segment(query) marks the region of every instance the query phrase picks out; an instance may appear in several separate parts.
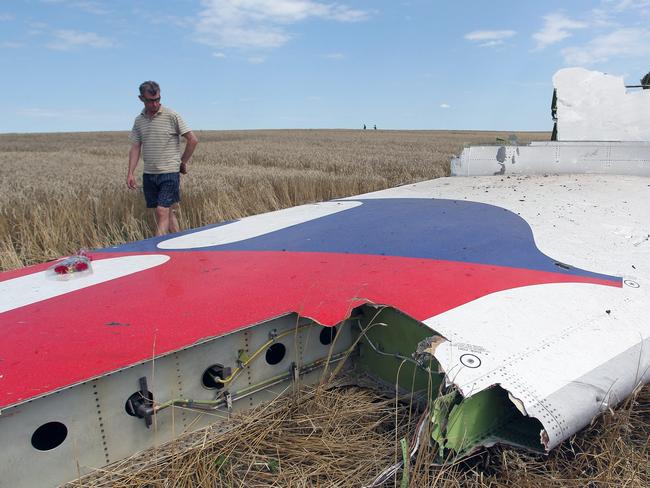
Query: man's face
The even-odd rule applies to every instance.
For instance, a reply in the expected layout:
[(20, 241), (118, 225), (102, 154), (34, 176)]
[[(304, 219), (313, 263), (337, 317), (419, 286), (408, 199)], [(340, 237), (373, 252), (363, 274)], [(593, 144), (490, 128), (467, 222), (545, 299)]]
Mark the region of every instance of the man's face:
[(153, 96), (146, 92), (138, 98), (144, 103), (146, 112), (150, 114), (156, 114), (160, 108), (160, 92), (158, 92)]

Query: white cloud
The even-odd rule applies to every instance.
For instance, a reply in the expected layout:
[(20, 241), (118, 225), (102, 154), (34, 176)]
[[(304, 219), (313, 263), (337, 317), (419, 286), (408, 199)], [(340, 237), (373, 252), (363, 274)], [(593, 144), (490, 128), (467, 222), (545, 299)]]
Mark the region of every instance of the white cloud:
[(601, 0), (600, 5), (590, 11), (590, 24), (597, 26), (614, 26), (623, 27), (620, 16), (625, 15), (632, 15), (637, 18), (645, 16), (650, 16), (650, 0)]
[(261, 64), (265, 62), (266, 60), (266, 58), (259, 56), (248, 57), (248, 62), (252, 64)]
[(491, 41), (485, 42), (479, 45), (481, 47), (492, 47), (500, 45), (501, 45), (505, 42), (502, 40), (495, 40)]
[(114, 43), (109, 39), (92, 32), (81, 32), (69, 30), (59, 30), (54, 33), (54, 39), (46, 45), (47, 48), (57, 50), (69, 50), (80, 47), (107, 48), (113, 47)]
[(452, 107), (450, 105), (446, 103), (442, 103), (441, 105), (440, 103), (440, 108), (444, 109), (448, 109)]
[(587, 23), (570, 19), (560, 13), (554, 13), (543, 16), (544, 24), (541, 30), (533, 34), (533, 38), (537, 41), (537, 49), (542, 49), (552, 44), (559, 42), (573, 34), (569, 31), (588, 27)]
[(473, 31), (465, 34), (464, 38), (471, 41), (480, 42), (479, 47), (492, 47), (504, 44), (505, 40), (516, 35), (516, 31), (512, 30), (484, 30), (480, 31)]
[(482, 31), (473, 31), (469, 33), (465, 34), (464, 38), (468, 40), (477, 41), (484, 41), (503, 40), (511, 37), (515, 35), (517, 31), (511, 30), (484, 30)]
[(650, 8), (650, 0), (603, 0), (602, 5), (605, 7), (609, 7), (616, 11), (621, 11), (633, 9), (640, 10)]
[(650, 54), (650, 30), (639, 28), (620, 28), (608, 34), (597, 37), (582, 46), (573, 46), (565, 48), (561, 51), (566, 65), (591, 65), (601, 62), (605, 62), (613, 58), (647, 58)]
[(0, 13), (0, 21), (9, 21), (14, 20), (15, 17), (11, 14), (6, 14)]
[(203, 9), (196, 27), (196, 36), (198, 41), (214, 47), (249, 48), (274, 48), (283, 45), (292, 37), (286, 29), (288, 25), (314, 18), (343, 22), (354, 22), (363, 20), (368, 17), (368, 12), (352, 8), (336, 3), (325, 3), (313, 0), (202, 0)]
[(224, 53), (220, 52), (214, 52), (212, 55), (213, 57), (222, 59), (227, 57), (226, 56)]
[(330, 53), (325, 55), (325, 58), (330, 59), (339, 60), (337, 59), (342, 59), (346, 56), (342, 53)]
[(616, 24), (611, 11), (607, 8), (602, 8), (600, 7), (592, 9), (589, 13), (589, 19), (588, 24), (592, 27), (601, 27), (606, 28)]
[(0, 43), (0, 48), (11, 49), (15, 49), (19, 48), (24, 47), (23, 43), (9, 41), (5, 41)]

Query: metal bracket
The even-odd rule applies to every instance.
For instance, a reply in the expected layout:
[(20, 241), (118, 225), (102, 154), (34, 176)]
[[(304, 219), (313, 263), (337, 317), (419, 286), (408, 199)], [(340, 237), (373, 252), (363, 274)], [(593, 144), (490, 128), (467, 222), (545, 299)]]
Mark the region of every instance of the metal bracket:
[(130, 414), (136, 417), (144, 419), (146, 427), (149, 428), (152, 424), (152, 419), (155, 412), (153, 404), (153, 395), (149, 392), (146, 377), (141, 377), (139, 380), (140, 389), (137, 393), (133, 395), (127, 400), (128, 410)]
[(290, 367), (291, 369), (291, 376), (294, 383), (299, 381), (300, 370), (299, 369), (295, 362), (292, 362)]
[(240, 368), (243, 367), (244, 363), (249, 360), (248, 352), (244, 349), (240, 349), (239, 348), (238, 353), (237, 363)]
[(224, 393), (224, 398), (226, 402), (226, 406), (229, 411), (232, 410), (233, 404), (232, 396), (230, 392), (226, 391)]

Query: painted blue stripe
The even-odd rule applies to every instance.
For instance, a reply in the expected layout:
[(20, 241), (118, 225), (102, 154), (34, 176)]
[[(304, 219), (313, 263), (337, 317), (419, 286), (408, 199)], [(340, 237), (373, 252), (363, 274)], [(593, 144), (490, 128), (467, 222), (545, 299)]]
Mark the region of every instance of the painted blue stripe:
[[(203, 251), (275, 251), (368, 254), (445, 260), (537, 270), (620, 281), (617, 277), (599, 274), (563, 265), (545, 255), (536, 247), (531, 228), (525, 220), (509, 210), (488, 204), (456, 200), (428, 199), (371, 199), (362, 201), (363, 205), (257, 237), (234, 243), (197, 249)], [(108, 251), (131, 252), (157, 252), (156, 244), (165, 238), (155, 238), (106, 249)], [(173, 235), (187, 234), (215, 226), (209, 226)]]

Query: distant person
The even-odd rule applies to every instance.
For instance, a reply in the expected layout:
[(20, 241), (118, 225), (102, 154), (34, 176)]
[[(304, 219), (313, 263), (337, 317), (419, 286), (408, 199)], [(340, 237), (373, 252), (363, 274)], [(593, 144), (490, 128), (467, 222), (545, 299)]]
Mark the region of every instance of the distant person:
[(366, 124), (363, 124), (363, 130), (366, 130), (367, 126), (366, 128)]
[[(171, 109), (161, 105), (160, 87), (155, 81), (144, 81), (139, 88), (139, 98), (144, 104), (144, 110), (136, 117), (130, 136), (132, 143), (129, 155), (128, 170), (126, 182), (129, 189), (136, 189), (136, 180), (134, 174), (142, 152), (144, 165), (143, 172), (143, 189), (147, 208), (155, 209), (156, 235), (159, 236), (180, 231), (176, 213), (180, 199), (180, 174), (186, 174), (189, 161), (198, 143), (197, 138), (179, 115)], [(184, 150), (181, 156), (181, 135), (186, 141)]]
[(374, 130), (378, 130), (377, 129), (376, 123), (373, 127)]

